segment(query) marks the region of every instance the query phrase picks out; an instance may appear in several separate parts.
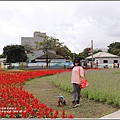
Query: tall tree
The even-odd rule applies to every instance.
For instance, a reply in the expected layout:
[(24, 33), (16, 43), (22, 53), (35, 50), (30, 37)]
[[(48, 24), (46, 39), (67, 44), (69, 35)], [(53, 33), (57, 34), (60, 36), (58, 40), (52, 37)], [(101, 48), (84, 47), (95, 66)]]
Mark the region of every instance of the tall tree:
[(56, 49), (56, 54), (57, 54), (64, 57), (66, 59), (71, 59), (70, 55), (71, 53), (71, 52), (66, 45), (62, 45), (64, 46), (57, 46)]
[(116, 55), (120, 56), (120, 42), (115, 42), (111, 43), (108, 47), (107, 45), (108, 49), (108, 52)]
[(90, 55), (90, 51), (89, 53), (90, 49), (91, 48), (86, 48), (82, 51), (84, 52), (79, 53), (79, 57), (82, 59), (84, 59)]
[[(86, 48), (82, 51), (84, 52), (79, 53), (79, 55), (80, 59), (84, 59), (83, 60), (87, 57), (91, 55), (90, 49), (92, 48), (89, 47), (87, 48)], [(99, 52), (101, 52), (103, 51), (99, 49), (97, 50), (93, 50), (93, 54), (95, 54)]]
[(29, 44), (28, 45), (27, 43), (23, 45), (25, 49), (26, 52), (29, 53), (34, 51), (35, 50), (34, 47)]
[(99, 52), (101, 52), (103, 51), (99, 49), (97, 50), (93, 50), (93, 54), (95, 54)]
[(26, 62), (27, 58), (27, 55), (25, 53), (25, 48), (21, 45), (8, 45), (3, 48), (3, 53), (6, 57), (6, 62), (10, 63), (21, 62)]
[(59, 40), (54, 37), (50, 36), (46, 36), (48, 35), (44, 36), (43, 41), (41, 42), (35, 42), (36, 44), (36, 49), (38, 50), (42, 50), (46, 56), (46, 67), (48, 67), (48, 61), (49, 55), (48, 57), (49, 53), (49, 52), (53, 51), (57, 51), (56, 50), (59, 45), (59, 47), (64, 43), (60, 43)]

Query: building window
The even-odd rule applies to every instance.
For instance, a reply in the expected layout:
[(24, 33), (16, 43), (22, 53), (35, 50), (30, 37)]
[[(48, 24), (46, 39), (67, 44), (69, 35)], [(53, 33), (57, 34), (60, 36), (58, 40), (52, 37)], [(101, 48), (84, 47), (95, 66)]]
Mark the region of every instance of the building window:
[(108, 63), (108, 60), (103, 60), (103, 63)]
[(113, 63), (118, 63), (118, 60), (114, 60)]

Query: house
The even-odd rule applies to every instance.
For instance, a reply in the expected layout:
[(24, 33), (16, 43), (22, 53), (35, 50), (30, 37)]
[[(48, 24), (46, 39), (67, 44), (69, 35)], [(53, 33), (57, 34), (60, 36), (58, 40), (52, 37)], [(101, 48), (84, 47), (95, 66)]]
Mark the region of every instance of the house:
[[(53, 52), (48, 52), (48, 61), (51, 62), (61, 62), (65, 61), (64, 57), (61, 56), (56, 54)], [(35, 59), (31, 59), (31, 62), (46, 62), (46, 54), (38, 55), (40, 54), (34, 56), (37, 56), (33, 58)], [(35, 52), (38, 53), (39, 53), (39, 51)]]
[[(117, 66), (118, 63), (120, 63), (120, 57), (116, 55), (111, 54), (107, 52), (99, 52), (93, 55), (93, 64), (95, 68), (97, 66), (99, 68), (106, 68), (104, 67), (112, 68), (113, 67), (113, 63)], [(92, 55), (86, 58), (86, 60), (88, 61), (89, 67), (92, 60)]]
[(29, 62), (38, 62), (36, 61), (35, 60), (35, 59), (44, 54), (41, 50), (37, 51), (34, 51), (30, 53), (27, 53), (28, 61)]
[[(47, 57), (46, 59), (46, 54), (44, 54), (40, 55), (38, 50), (37, 52), (36, 50), (36, 54), (31, 57), (29, 55), (29, 57), (31, 61), (29, 61), (28, 66), (28, 68), (37, 68), (35, 69), (40, 68), (45, 68), (46, 67), (46, 63)], [(65, 66), (66, 59), (63, 59), (65, 58), (61, 56), (56, 54), (53, 52), (48, 52), (48, 64), (49, 68), (64, 68)]]

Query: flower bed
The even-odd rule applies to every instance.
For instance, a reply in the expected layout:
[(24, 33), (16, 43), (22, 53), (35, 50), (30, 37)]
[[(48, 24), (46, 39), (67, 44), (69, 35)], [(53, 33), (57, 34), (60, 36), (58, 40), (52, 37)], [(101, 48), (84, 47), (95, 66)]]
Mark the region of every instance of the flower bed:
[(0, 71), (0, 117), (3, 118), (59, 118), (57, 117), (66, 118), (73, 118), (73, 114), (67, 115), (65, 111), (66, 110), (62, 110), (62, 114), (60, 116), (58, 110), (54, 111), (53, 110), (53, 109), (48, 107), (43, 103), (42, 103), (36, 98), (35, 98), (33, 94), (29, 93), (22, 88), (23, 83), (27, 80), (33, 78), (48, 75), (64, 72), (66, 72), (69, 70), (36, 70), (32, 71), (26, 71), (28, 72), (22, 71), (10, 72)]

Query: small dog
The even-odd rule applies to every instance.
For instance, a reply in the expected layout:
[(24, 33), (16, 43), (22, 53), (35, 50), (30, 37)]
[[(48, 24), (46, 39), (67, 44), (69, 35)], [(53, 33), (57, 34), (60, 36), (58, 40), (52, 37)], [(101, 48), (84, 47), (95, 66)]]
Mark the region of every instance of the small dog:
[(62, 95), (60, 94), (58, 97), (58, 103), (57, 101), (58, 105), (56, 106), (61, 106), (66, 105), (66, 101)]

